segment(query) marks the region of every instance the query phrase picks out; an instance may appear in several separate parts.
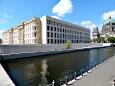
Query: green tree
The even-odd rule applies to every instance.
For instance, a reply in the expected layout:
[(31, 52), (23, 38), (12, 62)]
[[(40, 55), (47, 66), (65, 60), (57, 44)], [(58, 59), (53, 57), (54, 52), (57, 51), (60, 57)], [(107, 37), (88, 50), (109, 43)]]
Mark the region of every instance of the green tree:
[(101, 41), (102, 43), (106, 43), (105, 37), (101, 37)]
[(115, 37), (108, 37), (108, 39), (107, 40), (111, 43), (115, 43)]
[(71, 41), (68, 39), (66, 42), (66, 47), (67, 49), (71, 48)]

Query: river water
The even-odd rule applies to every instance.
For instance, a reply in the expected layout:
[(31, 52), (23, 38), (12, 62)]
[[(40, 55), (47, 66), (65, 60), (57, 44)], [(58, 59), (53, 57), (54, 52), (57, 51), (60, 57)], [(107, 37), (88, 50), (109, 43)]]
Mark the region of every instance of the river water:
[(66, 53), (53, 55), (43, 56), (34, 57), (22, 59), (19, 59), (10, 61), (6, 61), (2, 63), (2, 64), (9, 75), (16, 85), (17, 86), (37, 86), (41, 85), (42, 86), (46, 86), (46, 84), (48, 84), (52, 82), (52, 80), (60, 80), (66, 76), (67, 75), (71, 74), (71, 73), (80, 71), (82, 67), (83, 68), (87, 66), (85, 65), (92, 65), (98, 58), (98, 60), (102, 60), (104, 58), (108, 58), (113, 55), (115, 54), (115, 48), (111, 47), (106, 48), (94, 49), (81, 51)]

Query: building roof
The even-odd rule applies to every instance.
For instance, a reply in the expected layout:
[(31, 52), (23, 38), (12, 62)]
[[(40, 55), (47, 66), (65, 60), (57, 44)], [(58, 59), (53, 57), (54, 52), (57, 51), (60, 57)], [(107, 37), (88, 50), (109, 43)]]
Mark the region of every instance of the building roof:
[(104, 26), (105, 25), (109, 23), (115, 23), (115, 19), (113, 19), (110, 17), (104, 22)]

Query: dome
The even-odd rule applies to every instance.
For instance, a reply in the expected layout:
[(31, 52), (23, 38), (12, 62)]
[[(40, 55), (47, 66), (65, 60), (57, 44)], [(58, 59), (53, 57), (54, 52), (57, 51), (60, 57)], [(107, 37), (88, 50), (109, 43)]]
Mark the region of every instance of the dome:
[(111, 19), (111, 17), (109, 17), (104, 23), (104, 25), (107, 25), (111, 23), (115, 23), (115, 19)]

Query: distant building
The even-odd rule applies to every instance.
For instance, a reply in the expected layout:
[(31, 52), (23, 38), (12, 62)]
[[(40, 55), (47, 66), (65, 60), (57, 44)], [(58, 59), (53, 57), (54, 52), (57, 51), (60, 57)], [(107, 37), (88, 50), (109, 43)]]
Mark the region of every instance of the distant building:
[(95, 37), (96, 39), (99, 34), (100, 34), (98, 28), (99, 27), (95, 27), (94, 29), (93, 27), (93, 34), (92, 32), (93, 38), (94, 39)]
[(82, 42), (85, 43), (90, 42), (90, 30), (87, 28), (77, 25), (64, 21), (54, 18), (48, 16), (44, 16), (41, 18), (37, 18), (35, 17), (30, 20), (26, 22), (24, 22), (17, 26), (12, 28), (9, 30), (3, 33), (3, 43), (6, 44), (55, 44), (66, 43), (66, 39), (67, 41), (68, 39), (73, 43), (78, 43)]
[(94, 28), (93, 33), (93, 39), (97, 38), (97, 36), (99, 33), (101, 37), (112, 36), (110, 37), (115, 37), (115, 20), (111, 19), (111, 17), (109, 17), (104, 23), (102, 27), (102, 31), (100, 33), (97, 28)]
[(105, 22), (102, 28), (102, 34), (100, 34), (104, 37), (107, 35), (113, 37), (115, 37), (115, 20), (110, 17), (105, 21)]

